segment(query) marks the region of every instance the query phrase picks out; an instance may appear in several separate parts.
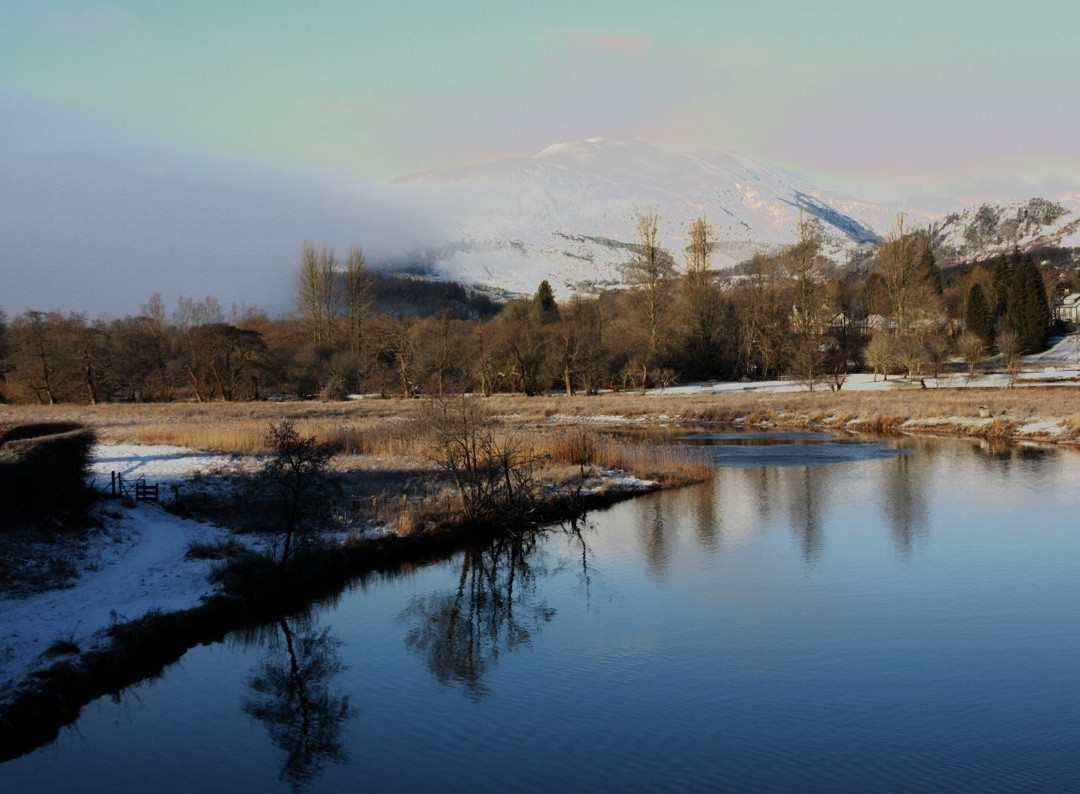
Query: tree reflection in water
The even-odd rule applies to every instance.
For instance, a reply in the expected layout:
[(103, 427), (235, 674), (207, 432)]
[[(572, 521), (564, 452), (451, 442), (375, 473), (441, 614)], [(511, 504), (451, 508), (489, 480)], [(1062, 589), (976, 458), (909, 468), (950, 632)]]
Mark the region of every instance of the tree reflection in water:
[[(457, 590), (415, 597), (401, 615), (401, 620), (412, 624), (406, 635), (406, 646), (423, 655), (432, 674), (443, 685), (460, 684), (468, 698), (478, 702), (487, 692), (483, 678), (504, 653), (529, 645), (545, 624), (555, 616), (555, 610), (537, 599), (537, 575), (547, 573), (534, 558), (540, 534), (536, 530), (499, 537), (487, 547), (467, 550), (462, 556)], [(583, 540), (582, 565), (587, 566)], [(580, 538), (580, 533), (575, 528), (571, 531)]]
[(339, 639), (331, 636), (328, 628), (319, 629), (309, 620), (297, 618), (292, 626), (287, 618), (282, 617), (271, 627), (272, 635), (268, 652), (246, 682), (252, 694), (243, 703), (244, 712), (266, 725), (271, 741), (286, 755), (279, 776), (296, 791), (300, 791), (321, 772), (328, 762), (347, 763), (347, 756), (342, 745), (341, 733), (345, 722), (354, 715), (348, 696), (330, 692), (330, 680), (344, 668), (338, 657)]
[(894, 544), (902, 557), (910, 557), (916, 543), (926, 537), (928, 522), (927, 485), (925, 467), (930, 464), (928, 456), (901, 455), (889, 463), (884, 480), (883, 506), (886, 520), (891, 527)]
[(823, 535), (821, 515), (825, 483), (830, 473), (819, 466), (807, 466), (799, 468), (784, 469), (783, 477), (790, 488), (788, 503), (787, 503), (792, 531), (798, 544), (804, 563), (815, 562), (821, 555), (823, 544)]

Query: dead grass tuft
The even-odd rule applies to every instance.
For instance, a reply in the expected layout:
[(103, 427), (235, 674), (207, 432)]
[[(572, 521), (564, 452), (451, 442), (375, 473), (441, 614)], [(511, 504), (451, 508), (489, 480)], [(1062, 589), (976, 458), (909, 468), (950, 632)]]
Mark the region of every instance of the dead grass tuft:
[(856, 421), (860, 431), (885, 435), (898, 433), (905, 420), (903, 417), (892, 415), (875, 415), (857, 417)]

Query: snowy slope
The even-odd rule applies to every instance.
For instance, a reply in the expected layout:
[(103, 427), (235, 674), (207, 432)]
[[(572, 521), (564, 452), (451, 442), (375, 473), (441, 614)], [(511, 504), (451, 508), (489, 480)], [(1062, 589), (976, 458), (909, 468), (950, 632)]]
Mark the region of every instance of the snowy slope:
[(1080, 195), (1066, 195), (1053, 202), (1039, 197), (1004, 205), (986, 203), (949, 214), (935, 225), (935, 246), (943, 263), (961, 262), (1008, 252), (1014, 248), (1025, 249), (1043, 246), (1057, 246), (1074, 247), (1080, 245)]
[(618, 284), (635, 235), (635, 221), (641, 211), (654, 207), (660, 212), (662, 242), (680, 261), (688, 223), (704, 214), (714, 227), (719, 243), (714, 265), (724, 267), (791, 241), (800, 211), (821, 218), (829, 252), (840, 260), (876, 240), (893, 215), (888, 208), (827, 193), (738, 154), (723, 153), (700, 156), (671, 152), (631, 138), (596, 138), (552, 145), (534, 156), (416, 174), (394, 181), (396, 200), (427, 209), (430, 215), (444, 217), (444, 241), (425, 252), (437, 271), (455, 279), (529, 293), (545, 277), (563, 294), (595, 285)]
[[(420, 263), (436, 276), (530, 294), (546, 278), (560, 295), (621, 284), (623, 268), (632, 255), (636, 220), (642, 211), (655, 208), (661, 216), (661, 242), (681, 265), (689, 223), (703, 214), (713, 226), (718, 240), (713, 265), (721, 269), (793, 241), (800, 212), (819, 218), (823, 227), (826, 254), (839, 264), (872, 251), (875, 242), (887, 235), (896, 221), (896, 209), (886, 204), (862, 201), (820, 188), (742, 155), (724, 152), (690, 154), (670, 151), (632, 138), (595, 138), (551, 145), (535, 155), (463, 167), (439, 169), (403, 177), (382, 186), (384, 197), (395, 206), (407, 206), (430, 222), (425, 242), (385, 265)], [(906, 213), (907, 229), (933, 226), (940, 260), (944, 264), (986, 257), (1000, 251), (1044, 245), (1080, 246), (1080, 192), (1049, 201), (1037, 198), (1008, 205), (981, 205), (950, 213), (913, 210)]]

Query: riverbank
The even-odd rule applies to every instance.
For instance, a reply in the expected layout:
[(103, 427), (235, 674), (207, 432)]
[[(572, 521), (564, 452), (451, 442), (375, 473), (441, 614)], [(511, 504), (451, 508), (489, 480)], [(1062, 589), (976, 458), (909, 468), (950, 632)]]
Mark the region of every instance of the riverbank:
[[(438, 473), (401, 459), (394, 462), (398, 469), (353, 455), (338, 463), (337, 481), (366, 486), (362, 494), (350, 493), (364, 506), (379, 502), (378, 516), (362, 511), (353, 525), (328, 534), (303, 548), (283, 570), (275, 562), (280, 552), (276, 534), (235, 533), (220, 526), (169, 512), (159, 505), (106, 501), (98, 508), (88, 533), (55, 533), (34, 540), (35, 550), (28, 552), (28, 538), (0, 534), (8, 558), (27, 551), (29, 575), (13, 566), (0, 600), (0, 761), (49, 741), (91, 700), (153, 675), (195, 644), (219, 640), (225, 633), (296, 611), (316, 599), (334, 595), (355, 578), (444, 557), (471, 544), (486, 542), (505, 528), (467, 520), (451, 508), (439, 487), (417, 488), (418, 484), (438, 485)], [(93, 472), (99, 479), (113, 470), (130, 481), (141, 475), (159, 484), (172, 509), (218, 500), (222, 516), (231, 511), (228, 481), (259, 476), (260, 455), (200, 453), (177, 447), (102, 444), (96, 448)], [(685, 460), (671, 459), (667, 477), (649, 481), (621, 471), (580, 467), (576, 476), (543, 483), (542, 495), (520, 527), (574, 519), (589, 511), (641, 493), (694, 480)], [(400, 498), (386, 499), (371, 494), (372, 472), (384, 491), (400, 492)]]
[[(109, 443), (97, 463), (99, 477), (113, 469), (159, 482), (167, 498), (185, 494), (198, 503), (224, 478), (246, 477), (260, 466), (268, 424), (286, 419), (342, 450), (335, 472), (352, 483), (357, 523), (326, 550), (328, 570), (320, 572), (308, 557), (287, 591), (299, 593), (296, 603), (272, 595), (279, 582), (238, 578), (228, 587), (207, 581), (222, 564), (209, 557), (186, 559), (189, 547), (229, 549), (234, 537), (212, 523), (187, 520), (152, 506), (119, 509), (104, 518), (84, 569), (100, 584), (102, 572), (126, 583), (127, 591), (98, 587), (99, 599), (89, 602), (79, 591), (79, 571), (52, 595), (11, 595), (0, 651), (0, 668), (11, 677), (0, 691), (0, 741), (4, 747), (26, 732), (22, 720), (44, 713), (45, 733), (74, 718), (83, 702), (161, 669), (194, 643), (210, 641), (243, 624), (272, 618), (277, 610), (292, 608), (341, 587), (348, 578), (459, 549), (489, 530), (447, 520), (452, 494), (433, 466), (423, 431), (428, 401), (366, 398), (339, 403), (277, 403), (0, 407), (0, 422), (81, 421)], [(1067, 385), (1040, 385), (1009, 389), (928, 387), (894, 379), (850, 392), (770, 391), (767, 384), (704, 384), (665, 392), (536, 397), (496, 396), (482, 401), (498, 428), (527, 441), (528, 456), (543, 465), (547, 501), (534, 520), (557, 520), (656, 488), (676, 486), (701, 479), (692, 462), (644, 454), (606, 432), (718, 423), (754, 429), (792, 428), (947, 435), (1074, 444), (1080, 442), (1080, 412), (1074, 410), (1077, 392)], [(275, 552), (259, 544), (239, 551)], [(152, 515), (140, 529), (138, 515)], [(269, 590), (256, 598), (246, 591)]]
[[(0, 762), (17, 757), (55, 739), (61, 727), (76, 720), (83, 706), (102, 695), (115, 693), (161, 671), (195, 645), (220, 641), (227, 633), (299, 612), (321, 600), (335, 597), (346, 585), (372, 577), (444, 559), (467, 547), (485, 544), (504, 532), (503, 528), (458, 524), (439, 532), (402, 536), (394, 535), (357, 541), (310, 546), (295, 555), (284, 568), (267, 556), (255, 556), (219, 572), (220, 591), (205, 597), (200, 605), (166, 612), (151, 610), (137, 619), (116, 623), (103, 632), (104, 642), (87, 651), (70, 655), (30, 675), (0, 706)], [(611, 489), (549, 502), (537, 520), (546, 523), (575, 519), (587, 511), (598, 509), (632, 497), (636, 491)]]

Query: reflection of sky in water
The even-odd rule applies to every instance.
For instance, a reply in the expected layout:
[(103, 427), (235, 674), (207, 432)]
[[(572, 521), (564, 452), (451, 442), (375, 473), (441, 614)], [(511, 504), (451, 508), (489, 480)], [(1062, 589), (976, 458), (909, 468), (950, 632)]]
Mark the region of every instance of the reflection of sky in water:
[[(640, 497), (591, 514), (581, 537), (555, 530), (530, 547), (522, 535), (396, 576), (372, 577), (316, 611), (342, 661), (325, 691), (349, 697), (350, 714), (340, 733), (341, 761), (321, 766), (306, 791), (353, 791), (358, 780), (377, 790), (424, 791), (591, 790), (896, 791), (1075, 790), (1080, 779), (1080, 645), (1075, 606), (1080, 599), (1080, 533), (1076, 528), (1076, 494), (1080, 492), (1080, 455), (1070, 450), (898, 438), (868, 443), (820, 434), (739, 434), (693, 438), (721, 453), (801, 455), (798, 465), (722, 465), (709, 483)], [(239, 642), (194, 648), (156, 680), (87, 707), (76, 728), (31, 756), (0, 767), (0, 791), (93, 791), (156, 790), (288, 790), (280, 777), (284, 743), (245, 712), (253, 673), (291, 661), (281, 647)], [(841, 467), (809, 465), (839, 455), (860, 455)]]
[(849, 440), (826, 433), (800, 432), (769, 433), (764, 432), (693, 433), (678, 437), (681, 443), (706, 449), (711, 459), (717, 467), (772, 466), (801, 466), (842, 463), (886, 459), (905, 454), (905, 450), (881, 442), (856, 439)]

